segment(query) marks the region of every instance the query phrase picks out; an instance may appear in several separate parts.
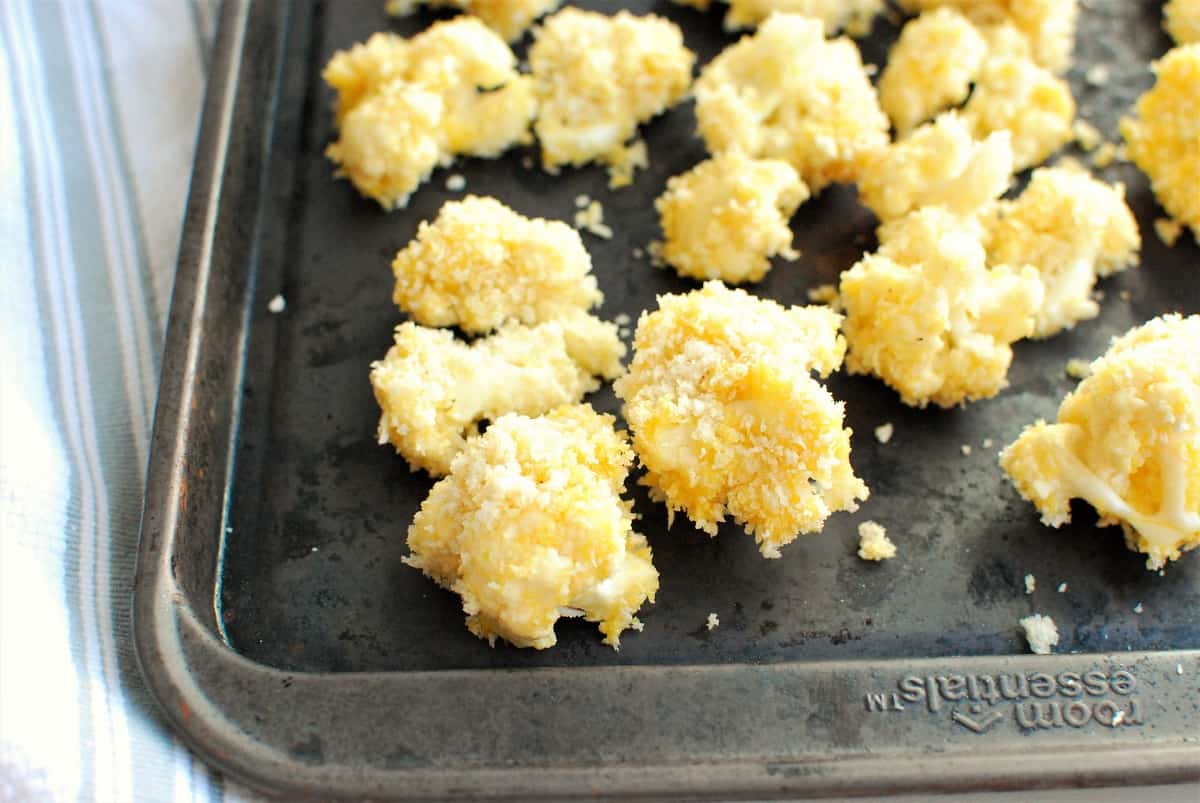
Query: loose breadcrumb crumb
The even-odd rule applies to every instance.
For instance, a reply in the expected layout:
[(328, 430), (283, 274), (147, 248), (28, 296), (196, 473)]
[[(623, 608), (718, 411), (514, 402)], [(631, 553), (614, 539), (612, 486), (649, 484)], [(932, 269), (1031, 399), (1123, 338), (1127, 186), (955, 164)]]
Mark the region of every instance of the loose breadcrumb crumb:
[(1065, 582), (1061, 582), (1057, 588), (1057, 593), (1065, 593), (1068, 589), (1068, 584)]
[(618, 313), (613, 320), (619, 326), (626, 326), (633, 322), (631, 318), (627, 313)]
[(1081, 149), (1089, 153), (1095, 151), (1103, 142), (1103, 136), (1099, 129), (1089, 122), (1081, 118), (1075, 120), (1073, 127), (1074, 136)]
[(621, 498), (633, 455), (623, 434), (613, 429), (614, 417), (597, 414), (587, 405), (570, 405), (536, 418), (508, 414), (497, 419), (482, 436), (471, 440), (452, 463), (450, 474), (433, 486), (408, 531), (409, 556), (404, 561), (461, 596), (469, 630), (492, 643), (500, 637), (519, 647), (547, 648), (555, 644), (554, 624), (562, 616), (581, 616), (598, 624), (606, 643), (617, 649), (623, 629), (640, 629), (635, 613), (646, 602), (653, 602), (660, 582), (645, 538), (632, 530), (632, 502)]
[(960, 450), (963, 456), (970, 456), (973, 451), (972, 446), (968, 444), (963, 444), (960, 446)]
[(1086, 378), (1091, 372), (1090, 362), (1086, 360), (1078, 358), (1072, 358), (1067, 361), (1065, 369), (1066, 374), (1070, 377), (1079, 380)]
[(991, 449), (994, 445), (994, 440), (991, 438), (984, 438), (981, 445), (983, 449)]
[(890, 422), (886, 422), (874, 428), (874, 434), (877, 441), (881, 444), (886, 444), (892, 439), (894, 432), (894, 425)]
[(455, 8), (479, 18), (508, 42), (515, 42), (536, 19), (561, 5), (564, 0), (387, 0), (386, 9), (391, 16), (402, 16), (413, 12), (418, 5), (423, 3), (431, 7), (442, 7)]
[(1179, 221), (1168, 218), (1159, 218), (1154, 221), (1154, 227), (1157, 237), (1168, 247), (1173, 247), (1178, 241), (1183, 231), (1183, 226)]
[(1036, 589), (1036, 577), (1032, 574), (1026, 574), (1024, 577), (1024, 583), (1025, 593), (1028, 595), (1033, 594)]
[(1200, 0), (1170, 0), (1163, 6), (1164, 26), (1177, 44), (1184, 44), (1200, 42)]
[(1140, 615), (1144, 612), (1144, 605), (1140, 602), (1133, 607), (1133, 612)]
[(710, 612), (706, 620), (705, 626), (708, 631), (713, 631), (721, 624), (718, 615), (714, 612)]
[(1090, 85), (1096, 87), (1101, 87), (1107, 84), (1110, 78), (1110, 71), (1108, 66), (1104, 64), (1096, 64), (1087, 69), (1085, 76), (1085, 81)]
[(613, 235), (613, 230), (603, 222), (603, 205), (597, 200), (591, 200), (584, 208), (577, 211), (574, 216), (574, 222), (576, 227), (602, 239), (611, 239)]
[(822, 284), (807, 290), (806, 295), (809, 301), (815, 303), (819, 303), (828, 305), (836, 311), (840, 309), (840, 299), (838, 293), (838, 289), (836, 284)]
[(1109, 142), (1102, 142), (1093, 153), (1091, 159), (1093, 166), (1100, 169), (1104, 169), (1112, 165), (1117, 159), (1120, 149), (1116, 144)]
[(859, 544), (858, 555), (862, 560), (881, 561), (893, 558), (897, 551), (896, 545), (887, 537), (886, 530), (883, 526), (873, 521), (865, 521), (858, 525)]
[(1059, 643), (1059, 634), (1055, 623), (1051, 617), (1036, 613), (1018, 620), (1023, 630), (1031, 651), (1036, 654), (1050, 654), (1053, 647)]
[(445, 180), (445, 187), (448, 191), (455, 192), (459, 192), (465, 189), (466, 185), (466, 178), (460, 174), (452, 174)]
[(279, 314), (285, 311), (286, 307), (286, 301), (281, 294), (277, 294), (269, 300), (267, 305), (268, 311), (274, 314)]

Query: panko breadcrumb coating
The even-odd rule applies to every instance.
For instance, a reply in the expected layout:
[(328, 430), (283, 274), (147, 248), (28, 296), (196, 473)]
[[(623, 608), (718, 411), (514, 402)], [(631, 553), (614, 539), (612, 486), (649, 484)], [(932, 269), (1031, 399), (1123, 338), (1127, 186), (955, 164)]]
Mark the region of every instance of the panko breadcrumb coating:
[(1128, 145), (1129, 156), (1150, 179), (1157, 199), (1168, 214), (1191, 229), (1195, 237), (1200, 241), (1200, 43), (1175, 47), (1155, 64), (1156, 84), (1137, 101), (1134, 117), (1121, 120), (1121, 131)]
[(904, 403), (922, 408), (931, 402), (945, 408), (993, 396), (1004, 388), (1012, 354), (1010, 344), (1032, 333), (1043, 290), (1035, 268), (1012, 269), (1006, 266), (988, 267), (976, 224), (938, 207), (926, 207), (880, 227), (880, 248), (841, 276), (840, 294), (846, 313), (843, 329), (849, 348), (846, 363), (850, 373), (876, 375), (899, 393)]
[(611, 187), (629, 185), (637, 160), (630, 158), (630, 142), (637, 134), (638, 125), (667, 110), (682, 99), (690, 86), (695, 56), (684, 44), (682, 33), (674, 23), (657, 15), (635, 16), (624, 10), (610, 16), (568, 7), (546, 19), (536, 32), (528, 54), (540, 106), (534, 129), (541, 143), (543, 168), (554, 173), (560, 166), (599, 161), (610, 165)]
[(899, 0), (900, 6), (913, 13), (944, 6), (958, 9), (977, 25), (984, 27), (1011, 24), (1027, 42), (1033, 58), (1038, 64), (1057, 74), (1064, 73), (1070, 64), (1074, 43), (1078, 6), (1077, 0)]
[(1097, 509), (1101, 525), (1122, 525), (1129, 548), (1147, 555), (1147, 567), (1154, 571), (1200, 545), (1200, 359), (1200, 314), (1184, 318), (1175, 314), (1158, 317), (1114, 340), (1107, 353), (1091, 364), (1091, 372), (1061, 404), (1056, 424), (1040, 421), (1025, 429), (1017, 440), (1001, 453), (1001, 464), (1023, 497), (1035, 504), (1045, 524), (1056, 528), (1071, 520), (1070, 499), (1081, 498)]
[(987, 44), (977, 28), (955, 9), (947, 7), (926, 12), (906, 24), (891, 51), (878, 85), (880, 103), (900, 135), (942, 111), (960, 105), (968, 96), (973, 81), (987, 54)]
[(442, 7), (455, 8), (479, 18), (508, 42), (516, 41), (536, 19), (558, 7), (564, 0), (388, 0), (386, 7), (388, 14), (401, 16), (411, 13), (422, 3), (431, 7)]
[(863, 66), (857, 46), (847, 38), (826, 41), (821, 21), (797, 15), (776, 13), (753, 34), (728, 47), (704, 67), (695, 87), (698, 128), (711, 154), (739, 148), (751, 157), (782, 159), (792, 164), (815, 193), (831, 182), (856, 180), (865, 154), (887, 145), (889, 124)]
[(624, 436), (613, 429), (613, 418), (581, 405), (561, 407), (538, 419), (509, 414), (499, 418), (455, 458), (449, 475), (434, 486), (408, 530), (409, 564), (461, 596), (469, 630), (492, 644), (498, 636), (520, 647), (548, 648), (556, 643), (554, 627), (560, 617), (581, 616), (598, 624), (606, 643), (618, 648), (621, 631), (642, 628), (634, 613), (647, 601), (654, 602), (659, 579), (646, 539), (632, 530), (631, 503), (621, 498), (633, 455)]
[(761, 280), (771, 266), (768, 258), (777, 255), (795, 259), (788, 220), (810, 193), (798, 174), (786, 161), (753, 159), (733, 150), (704, 161), (686, 173), (671, 178), (664, 193), (656, 201), (664, 236), (659, 256), (682, 276), (704, 279), (718, 278), (730, 283)]
[(511, 320), (531, 324), (556, 318), (573, 311), (586, 310), (604, 300), (591, 273), (592, 262), (577, 231), (564, 222), (524, 217), (493, 198), (469, 195), (462, 200), (445, 203), (433, 223), (421, 222), (415, 239), (398, 253), (391, 267), (395, 277), (394, 302), (416, 321), (427, 326), (458, 326), (466, 333), (488, 332)]
[(845, 345), (837, 330), (841, 316), (825, 307), (788, 308), (712, 281), (690, 294), (660, 296), (658, 310), (641, 315), (634, 340), (635, 355), (628, 373), (613, 384), (632, 432), (634, 449), (648, 472), (642, 481), (672, 515), (681, 509), (701, 529), (713, 536), (728, 514), (754, 535), (764, 558), (779, 558), (781, 548), (803, 533), (819, 531), (831, 512), (854, 509), (869, 491), (850, 466), (850, 430), (843, 427), (843, 405), (809, 374), (814, 370), (824, 377), (841, 365)]
[(1168, 0), (1163, 9), (1164, 21), (1164, 26), (1177, 44), (1186, 44), (1200, 42), (1200, 0)]
[(979, 72), (976, 85), (962, 113), (978, 139), (1005, 129), (1011, 133), (1015, 170), (1020, 171), (1043, 162), (1057, 150), (1072, 141), (1075, 103), (1068, 84), (1045, 69), (1024, 58), (1004, 57), (988, 58)]
[(400, 208), (435, 166), (448, 166), (458, 154), (491, 158), (515, 144), (528, 140), (528, 128), (536, 112), (532, 78), (517, 73), (515, 56), (502, 39), (472, 16), (438, 23), (409, 40), (389, 33), (379, 33), (345, 51), (336, 52), (323, 72), (326, 82), (338, 92), (337, 115), (340, 137), (325, 152), (357, 189), (387, 209)]
[(1005, 192), (1012, 180), (1013, 160), (1010, 136), (1007, 131), (994, 132), (981, 141), (974, 139), (966, 122), (955, 112), (948, 112), (914, 130), (908, 137), (866, 157), (858, 186), (861, 200), (883, 221), (895, 219), (921, 207), (933, 205), (943, 206), (960, 215), (975, 213)]
[(560, 405), (576, 402), (599, 386), (596, 375), (611, 379), (620, 374), (625, 347), (619, 339), (616, 326), (583, 313), (529, 327), (514, 324), (469, 345), (456, 339), (450, 330), (425, 328), (407, 321), (395, 329), (394, 344), (383, 360), (372, 363), (370, 379), (382, 413), (378, 428), (379, 444), (390, 442), (415, 470), (424, 469), (434, 476), (443, 476), (482, 420), (493, 420), (508, 412), (537, 415)]
[(896, 544), (888, 538), (886, 530), (883, 526), (874, 521), (866, 521), (859, 524), (858, 528), (859, 542), (858, 556), (862, 559), (877, 562), (894, 558), (897, 552)]
[(986, 224), (985, 244), (990, 264), (1031, 265), (1038, 269), (1045, 289), (1044, 299), (1037, 314), (1034, 337), (1047, 337), (1074, 326), (1076, 322), (1093, 318), (1099, 313), (1099, 305), (1092, 296), (1096, 278), (1124, 270), (1136, 262), (1141, 242), (1137, 223), (1124, 198), (1124, 186), (1104, 184), (1080, 169), (1056, 167), (1035, 170), (1028, 186), (1016, 200), (999, 202)]
[[(854, 37), (869, 34), (874, 19), (884, 8), (883, 0), (724, 0), (729, 6), (724, 22), (725, 29), (730, 31), (757, 26), (775, 12), (791, 13), (819, 19), (831, 33), (843, 30)], [(706, 11), (711, 5), (710, 0), (672, 0), (679, 4), (689, 6)]]

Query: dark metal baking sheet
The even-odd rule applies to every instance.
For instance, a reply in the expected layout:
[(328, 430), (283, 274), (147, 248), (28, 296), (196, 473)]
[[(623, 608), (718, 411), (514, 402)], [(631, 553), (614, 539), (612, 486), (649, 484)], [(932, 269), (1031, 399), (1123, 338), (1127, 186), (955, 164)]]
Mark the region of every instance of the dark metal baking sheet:
[[(387, 215), (333, 178), (321, 152), (331, 138), (330, 94), (318, 74), (331, 53), (386, 27), (410, 34), (434, 17), (388, 21), (379, 0), (226, 2), (172, 307), (143, 532), (134, 629), (147, 678), (171, 720), (211, 762), (261, 787), (320, 797), (695, 795), (723, 797), (1176, 780), (1199, 775), (1200, 567), (1189, 557), (1155, 576), (1086, 510), (1062, 531), (1047, 531), (1001, 476), (995, 452), (1033, 418), (1052, 415), (1072, 383), (1062, 370), (1067, 358), (1097, 356), (1111, 336), (1162, 311), (1200, 312), (1200, 252), (1190, 238), (1169, 251), (1151, 232), (1158, 211), (1143, 176), (1118, 163), (1105, 176), (1125, 182), (1145, 239), (1141, 268), (1101, 283), (1107, 298), (1100, 317), (1050, 341), (1019, 343), (1008, 390), (995, 399), (953, 411), (907, 409), (876, 380), (837, 374), (828, 382), (855, 432), (853, 462), (873, 491), (860, 514), (833, 516), (824, 534), (800, 538), (776, 562), (759, 559), (752, 540), (730, 525), (713, 541), (679, 520), (669, 532), (662, 509), (633, 491), (663, 581), (658, 601), (615, 653), (584, 622), (559, 623), (559, 645), (547, 652), (488, 646), (465, 631), (457, 599), (400, 563), (407, 524), (432, 483), (374, 440), (375, 405), (366, 380), (366, 365), (385, 351), (398, 315), (390, 300), (390, 257), (448, 197), (444, 177), (461, 172), (470, 192), (495, 195), (523, 213), (570, 219), (579, 193), (601, 199), (615, 238), (586, 237), (610, 317), (654, 306), (654, 295), (696, 286), (633, 256), (657, 235), (652, 203), (667, 179), (704, 157), (687, 104), (644, 127), (652, 162), (631, 187), (611, 193), (598, 167), (551, 176), (521, 165), (529, 150), (438, 171), (404, 211)], [(1167, 48), (1152, 5), (1096, 1), (1084, 13), (1071, 80), (1083, 115), (1113, 137), (1117, 118), (1151, 81), (1146, 63)], [(872, 242), (872, 220), (847, 188), (835, 186), (803, 207), (792, 222), (803, 258), (778, 265), (754, 293), (805, 304), (807, 288), (835, 280)], [(657, 11), (678, 21), (703, 62), (727, 42), (718, 15), (644, 1), (579, 5)], [(1025, 657), (1015, 620), (1036, 609), (1057, 619), (1065, 655)], [(898, 557), (877, 567), (855, 557), (855, 525), (867, 517), (884, 523), (901, 548)], [(861, 46), (868, 61), (880, 64), (896, 29), (884, 20)], [(1111, 72), (1103, 87), (1082, 80), (1087, 67), (1103, 61)], [(1091, 671), (1094, 691), (1072, 696), (1070, 678)], [(889, 445), (877, 444), (871, 430), (889, 420), (897, 432)], [(618, 411), (607, 389), (590, 399), (600, 409)], [(280, 316), (266, 310), (276, 292), (288, 301)], [(988, 691), (1006, 675), (1013, 700)], [(1038, 592), (1024, 594), (1026, 572), (1038, 577)], [(711, 610), (723, 623), (711, 633), (703, 625)], [(1068, 683), (1030, 681), (1040, 671)], [(1107, 726), (1118, 709), (1131, 725)]]

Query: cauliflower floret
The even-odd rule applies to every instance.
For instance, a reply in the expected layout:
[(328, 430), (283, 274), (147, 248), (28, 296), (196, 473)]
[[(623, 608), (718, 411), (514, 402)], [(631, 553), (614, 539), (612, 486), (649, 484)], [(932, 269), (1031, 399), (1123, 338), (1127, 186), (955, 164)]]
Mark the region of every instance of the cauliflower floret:
[(587, 405), (561, 407), (538, 419), (509, 414), (498, 418), (481, 437), (471, 440), (454, 461), (449, 475), (434, 485), (408, 531), (409, 556), (404, 561), (461, 596), (469, 630), (492, 644), (498, 636), (520, 647), (548, 648), (556, 643), (554, 627), (559, 617), (581, 616), (598, 624), (606, 643), (617, 649), (623, 629), (642, 629), (635, 614), (644, 602), (654, 602), (659, 580), (646, 539), (632, 529), (631, 502), (620, 498), (633, 455), (623, 434), (614, 430), (612, 416), (597, 414)]
[(1077, 0), (900, 0), (901, 7), (913, 13), (939, 7), (948, 6), (959, 10), (978, 26), (987, 27), (1007, 24), (1013, 26), (1027, 42), (1032, 56), (1037, 63), (1057, 74), (1064, 73), (1069, 66), (1074, 43), (1078, 6)]
[(988, 59), (980, 71), (975, 88), (962, 113), (978, 139), (1005, 129), (1011, 133), (1015, 169), (1019, 171), (1042, 162), (1057, 150), (1072, 141), (1075, 104), (1068, 84), (1045, 69), (1023, 58), (1003, 56)]
[(1012, 358), (1010, 344), (1033, 332), (1034, 316), (1042, 301), (1042, 287), (1035, 268), (988, 267), (976, 224), (938, 207), (927, 207), (880, 227), (881, 247), (842, 275), (840, 294), (847, 315), (843, 328), (848, 344), (847, 367), (852, 374), (874, 374), (900, 393), (903, 403), (922, 408), (931, 401), (944, 408), (994, 395), (1006, 386), (1006, 374)]
[(1031, 265), (1039, 270), (1046, 294), (1037, 315), (1034, 337), (1047, 337), (1074, 326), (1075, 322), (1096, 317), (1100, 305), (1091, 297), (1096, 278), (1123, 270), (1135, 263), (1141, 242), (1136, 220), (1124, 200), (1124, 187), (1119, 184), (1110, 186), (1095, 179), (1082, 170), (1070, 168), (1043, 168), (1034, 171), (1029, 185), (1015, 201), (1000, 201), (986, 224), (985, 244), (990, 264)]
[[(730, 5), (723, 26), (730, 31), (757, 26), (775, 12), (791, 13), (822, 20), (827, 30), (834, 32), (845, 29), (852, 37), (869, 34), (874, 17), (883, 10), (883, 0), (724, 0)], [(673, 0), (679, 4), (689, 6), (706, 11), (710, 5), (709, 0)]]
[(595, 160), (609, 164), (612, 187), (629, 185), (637, 160), (629, 158), (629, 141), (636, 136), (638, 125), (665, 111), (683, 98), (690, 85), (695, 56), (684, 44), (682, 33), (674, 23), (657, 15), (635, 16), (624, 10), (610, 16), (569, 7), (551, 16), (535, 32), (535, 40), (528, 53), (541, 107), (534, 128), (541, 143), (543, 167), (553, 173), (563, 164), (579, 165)]
[(892, 48), (878, 86), (880, 102), (899, 134), (904, 134), (920, 123), (947, 109), (960, 105), (969, 95), (971, 83), (980, 69), (987, 51), (986, 42), (976, 27), (954, 8), (939, 8), (925, 13), (905, 25), (896, 44)]
[(395, 329), (395, 343), (383, 360), (372, 363), (370, 379), (382, 413), (378, 428), (379, 443), (391, 443), (415, 469), (424, 468), (433, 476), (443, 476), (483, 419), (493, 420), (510, 411), (534, 416), (564, 404), (576, 402), (599, 386), (595, 374), (610, 379), (622, 372), (620, 359), (626, 351), (615, 326), (581, 312), (565, 318), (528, 327), (513, 324), (469, 345), (455, 339), (450, 330), (425, 328), (407, 321)]
[(1012, 178), (1013, 156), (1008, 131), (1000, 131), (990, 134), (982, 141), (975, 140), (963, 118), (957, 112), (949, 112), (915, 130), (907, 137), (866, 157), (859, 183), (860, 198), (883, 221), (895, 219), (923, 206), (941, 205), (960, 215), (973, 214), (1005, 192)]
[(1168, 0), (1163, 10), (1165, 27), (1168, 32), (1178, 44), (1186, 44), (1200, 42), (1200, 0)]
[(1136, 117), (1122, 119), (1121, 131), (1127, 143), (1130, 157), (1150, 178), (1155, 195), (1168, 214), (1192, 229), (1194, 236), (1200, 239), (1200, 43), (1175, 47), (1153, 66), (1157, 77), (1155, 85), (1140, 98), (1135, 107)]
[(591, 272), (592, 262), (577, 231), (564, 222), (525, 218), (493, 198), (469, 195), (462, 200), (444, 203), (434, 223), (421, 222), (415, 239), (398, 253), (391, 267), (396, 280), (393, 301), (416, 321), (427, 326), (458, 326), (467, 333), (484, 333), (512, 320), (530, 324), (553, 319), (569, 312), (586, 310), (604, 300)]
[(833, 181), (855, 181), (863, 155), (887, 145), (889, 124), (881, 109), (855, 44), (850, 39), (825, 40), (821, 21), (796, 15), (778, 13), (771, 16), (755, 33), (726, 48), (704, 68), (695, 86), (697, 126), (711, 154), (739, 148), (751, 157), (776, 158), (791, 162), (814, 193)]
[(474, 17), (463, 17), (436, 24), (408, 41), (392, 34), (375, 34), (365, 43), (335, 54), (322, 75), (338, 93), (337, 114), (341, 137), (325, 151), (361, 193), (378, 201), (386, 210), (404, 206), (410, 195), (436, 165), (448, 166), (458, 154), (493, 157), (515, 144), (529, 140), (528, 128), (537, 110), (532, 79), (517, 72), (515, 55), (501, 39)]
[(633, 435), (634, 448), (647, 471), (643, 481), (655, 499), (666, 503), (670, 516), (680, 509), (703, 530), (713, 536), (728, 513), (754, 535), (764, 557), (773, 558), (801, 533), (819, 531), (832, 511), (853, 511), (869, 491), (850, 466), (850, 430), (843, 427), (843, 405), (809, 374), (814, 369), (824, 377), (841, 365), (845, 343), (836, 331), (842, 316), (824, 307), (788, 308), (712, 281), (690, 294), (659, 296), (659, 309), (641, 316), (635, 336), (635, 356), (629, 371), (613, 385)]
[(787, 162), (776, 160), (755, 160), (733, 150), (703, 162), (688, 172), (670, 179), (665, 192), (656, 202), (664, 234), (660, 256), (681, 275), (702, 279), (719, 278), (731, 283), (760, 280), (771, 267), (769, 258), (777, 254), (793, 260), (798, 254), (791, 248), (792, 234), (787, 221), (810, 193), (796, 172)]
[(1045, 524), (1056, 528), (1071, 520), (1070, 499), (1081, 498), (1098, 510), (1101, 525), (1122, 524), (1129, 548), (1147, 554), (1147, 567), (1155, 570), (1200, 544), (1200, 360), (1200, 314), (1185, 318), (1175, 314), (1158, 317), (1114, 340), (1107, 353), (1091, 365), (1091, 373), (1063, 401), (1055, 424), (1040, 421), (1026, 428), (1015, 442), (1002, 452), (1000, 462), (1022, 496), (1036, 506)]
[(455, 8), (479, 18), (489, 27), (510, 43), (519, 39), (525, 30), (538, 18), (558, 7), (564, 0), (388, 0), (386, 7), (389, 15), (402, 16), (413, 12), (421, 2), (431, 7)]

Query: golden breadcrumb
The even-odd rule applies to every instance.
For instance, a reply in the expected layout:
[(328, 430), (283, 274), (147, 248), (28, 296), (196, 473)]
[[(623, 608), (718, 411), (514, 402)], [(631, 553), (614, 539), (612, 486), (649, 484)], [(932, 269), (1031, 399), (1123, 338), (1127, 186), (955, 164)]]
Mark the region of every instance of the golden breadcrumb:
[(947, 6), (957, 9), (979, 26), (1012, 25), (1026, 41), (1032, 56), (1037, 63), (1057, 74), (1063, 73), (1070, 65), (1074, 42), (1078, 7), (1078, 0), (899, 0), (901, 7), (913, 13), (938, 7)]
[(1075, 120), (1073, 127), (1073, 132), (1075, 140), (1082, 150), (1089, 153), (1094, 151), (1102, 145), (1103, 141), (1103, 136), (1099, 129), (1088, 121), (1080, 118)]
[(858, 176), (863, 155), (887, 145), (889, 124), (879, 105), (856, 45), (847, 38), (826, 41), (821, 21), (793, 14), (773, 14), (755, 33), (728, 47), (705, 67), (695, 86), (697, 126), (711, 154), (738, 148), (751, 157), (782, 159), (792, 164), (814, 193), (834, 181), (854, 181)]
[(1154, 87), (1141, 96), (1135, 107), (1135, 117), (1122, 119), (1121, 130), (1127, 143), (1130, 157), (1149, 177), (1156, 197), (1168, 214), (1191, 229), (1200, 240), (1200, 42), (1174, 48), (1153, 66), (1157, 77)]
[(1091, 365), (1091, 372), (1061, 404), (1056, 424), (1040, 421), (1026, 428), (1015, 442), (1001, 453), (1001, 464), (1023, 497), (1035, 504), (1045, 524), (1056, 528), (1071, 520), (1070, 500), (1077, 497), (1090, 503), (1101, 516), (1100, 525), (1122, 525), (1129, 548), (1147, 555), (1147, 568), (1157, 570), (1186, 551), (1200, 546), (1200, 359), (1200, 314), (1185, 318), (1175, 314), (1158, 317), (1114, 340), (1107, 353)]
[(518, 40), (527, 28), (538, 18), (558, 7), (564, 0), (388, 0), (386, 7), (388, 13), (395, 16), (402, 16), (413, 12), (418, 5), (423, 3), (431, 7), (443, 7), (454, 8), (477, 17), (510, 43)]
[(1015, 169), (1019, 171), (1044, 162), (1049, 156), (1072, 140), (1075, 103), (1068, 84), (1043, 68), (1023, 58), (997, 57), (988, 59), (979, 72), (975, 88), (962, 113), (978, 139), (994, 132), (1006, 130), (1011, 133)]
[(581, 616), (598, 624), (606, 643), (618, 648), (621, 631), (642, 628), (635, 614), (644, 602), (653, 602), (659, 582), (646, 539), (632, 529), (631, 502), (621, 498), (633, 455), (623, 434), (614, 430), (612, 416), (596, 414), (588, 405), (563, 406), (538, 419), (512, 414), (499, 417), (482, 436), (471, 440), (453, 462), (450, 474), (434, 486), (408, 530), (409, 557), (404, 561), (461, 596), (469, 630), (492, 643), (500, 637), (519, 647), (548, 648), (556, 643), (554, 627), (560, 617)]
[[(791, 13), (819, 19), (831, 33), (843, 30), (854, 37), (869, 34), (874, 19), (884, 8), (883, 0), (724, 0), (729, 6), (724, 22), (725, 29), (731, 31), (758, 26), (775, 12)], [(672, 0), (678, 4), (690, 6), (703, 11), (709, 8), (711, 0)]]
[(921, 125), (907, 137), (866, 157), (859, 181), (860, 199), (883, 221), (895, 219), (923, 206), (941, 205), (960, 215), (970, 215), (993, 201), (1007, 190), (1012, 178), (1013, 156), (1008, 131), (998, 131), (979, 141), (974, 139), (966, 122), (957, 112), (947, 112), (932, 122)]
[(885, 527), (873, 521), (865, 521), (858, 525), (859, 544), (858, 555), (861, 559), (877, 562), (894, 558), (897, 552), (897, 546), (888, 538)]
[(399, 208), (436, 165), (448, 166), (457, 154), (493, 158), (515, 144), (528, 141), (528, 128), (536, 112), (532, 78), (517, 73), (515, 55), (497, 35), (473, 17), (462, 17), (436, 24), (409, 40), (387, 33), (379, 33), (345, 51), (336, 52), (323, 72), (326, 82), (338, 92), (337, 113), (340, 137), (325, 152), (359, 191), (388, 209)]
[(1153, 224), (1157, 237), (1168, 247), (1173, 247), (1178, 241), (1183, 231), (1182, 224), (1175, 220), (1168, 218), (1156, 218)]
[(589, 200), (586, 205), (578, 209), (574, 216), (575, 227), (603, 239), (611, 239), (613, 235), (611, 227), (604, 223), (604, 212), (602, 204), (597, 200)]
[(1200, 0), (1168, 0), (1163, 9), (1164, 21), (1164, 26), (1177, 44), (1186, 44), (1200, 42)]
[(1069, 358), (1065, 367), (1065, 373), (1070, 377), (1079, 380), (1086, 378), (1091, 373), (1091, 365), (1088, 361), (1077, 358)]
[(591, 273), (592, 262), (577, 232), (565, 222), (523, 217), (494, 198), (469, 195), (462, 200), (446, 202), (433, 222), (422, 221), (415, 239), (396, 255), (391, 268), (395, 277), (394, 302), (417, 322), (429, 326), (458, 326), (467, 333), (489, 332), (510, 320), (530, 324), (553, 319), (574, 310), (586, 310), (604, 300)]
[(786, 161), (752, 159), (736, 150), (716, 156), (669, 180), (665, 191), (656, 201), (664, 237), (660, 253), (662, 259), (683, 276), (701, 279), (720, 279), (732, 283), (760, 280), (771, 267), (769, 258), (778, 255), (791, 259), (799, 255), (792, 249), (792, 233), (787, 221), (810, 193), (798, 174)]
[(1079, 321), (1094, 318), (1099, 312), (1099, 306), (1092, 296), (1096, 278), (1119, 272), (1135, 264), (1141, 244), (1137, 223), (1124, 198), (1124, 186), (1104, 184), (1080, 169), (1059, 167), (1035, 169), (1026, 190), (1014, 201), (1000, 201), (986, 221), (985, 245), (990, 264), (1031, 265), (1038, 270), (1046, 293), (1036, 316), (1034, 337), (1043, 338), (1073, 327)]
[(896, 43), (892, 48), (878, 85), (880, 103), (899, 134), (904, 134), (920, 123), (947, 109), (960, 105), (968, 96), (971, 85), (987, 53), (987, 44), (977, 28), (960, 13), (952, 8), (940, 8), (924, 13), (904, 26)]
[(1010, 344), (1032, 333), (1043, 291), (1035, 268), (988, 267), (976, 224), (938, 207), (926, 207), (880, 227), (881, 247), (842, 275), (840, 294), (847, 314), (843, 327), (849, 348), (846, 364), (851, 373), (876, 375), (899, 393), (904, 404), (921, 407), (931, 402), (945, 408), (993, 396), (1006, 386), (1006, 374), (1012, 358)]
[(562, 404), (578, 402), (584, 394), (600, 387), (595, 375), (610, 379), (620, 374), (625, 348), (614, 325), (580, 312), (530, 327), (513, 324), (469, 345), (456, 339), (450, 330), (426, 328), (406, 321), (395, 329), (394, 344), (383, 360), (372, 363), (370, 379), (382, 413), (378, 428), (379, 443), (391, 443), (415, 470), (424, 469), (434, 476), (443, 476), (482, 420), (493, 420), (510, 411), (535, 416)]
[(685, 47), (681, 30), (672, 22), (656, 15), (635, 16), (624, 10), (611, 16), (568, 7), (546, 19), (536, 32), (528, 54), (541, 109), (534, 127), (541, 144), (543, 168), (555, 173), (560, 166), (600, 161), (611, 166), (612, 187), (630, 184), (634, 164), (628, 152), (630, 140), (634, 139), (639, 125), (678, 103), (690, 87), (695, 55)]
[(854, 509), (869, 491), (850, 466), (850, 430), (843, 427), (843, 405), (809, 374), (814, 370), (824, 377), (841, 365), (845, 344), (837, 330), (841, 316), (826, 307), (788, 308), (712, 281), (686, 295), (660, 295), (658, 310), (641, 315), (634, 340), (635, 355), (628, 373), (613, 384), (632, 432), (634, 449), (648, 472), (642, 481), (672, 514), (681, 509), (701, 529), (713, 536), (728, 514), (754, 535), (764, 558), (780, 557), (779, 549), (803, 533), (819, 531), (831, 512)]
[(1050, 616), (1035, 613), (1019, 620), (1032, 653), (1043, 655), (1050, 654), (1053, 647), (1058, 645), (1060, 638), (1056, 624)]

